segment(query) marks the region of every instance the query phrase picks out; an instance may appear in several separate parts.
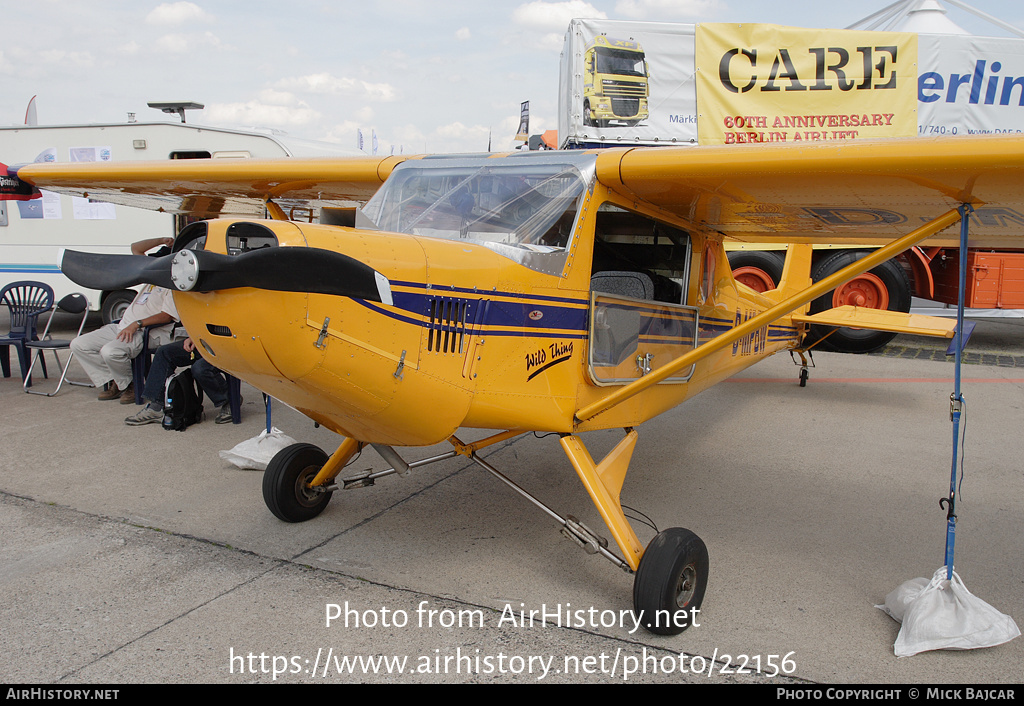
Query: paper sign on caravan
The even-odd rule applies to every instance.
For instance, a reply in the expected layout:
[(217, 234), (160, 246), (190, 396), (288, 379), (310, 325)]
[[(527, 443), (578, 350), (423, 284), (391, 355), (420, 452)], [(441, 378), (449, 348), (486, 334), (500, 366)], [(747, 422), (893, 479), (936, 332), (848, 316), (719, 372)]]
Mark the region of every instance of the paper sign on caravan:
[(697, 95), (699, 143), (706, 145), (775, 142), (829, 141), (917, 135), (917, 34), (907, 33), (804, 29), (765, 24), (709, 23), (698, 25), (696, 35)]

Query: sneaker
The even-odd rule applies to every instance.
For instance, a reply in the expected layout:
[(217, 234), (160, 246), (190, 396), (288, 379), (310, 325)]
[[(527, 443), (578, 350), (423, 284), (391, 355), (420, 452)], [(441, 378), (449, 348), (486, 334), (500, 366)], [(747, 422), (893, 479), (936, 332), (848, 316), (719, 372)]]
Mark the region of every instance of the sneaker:
[(221, 406), (215, 420), (215, 424), (224, 424), (233, 422), (232, 412), (230, 403), (226, 403)]
[(117, 386), (115, 382), (112, 381), (108, 383), (107, 388), (101, 391), (98, 396), (98, 400), (104, 400), (102, 401), (118, 399), (122, 396), (122, 391)]
[(121, 393), (120, 400), (121, 404), (135, 404), (134, 382), (130, 382), (126, 389)]
[(154, 410), (148, 404), (135, 414), (130, 416), (125, 419), (125, 424), (131, 426), (137, 426), (154, 423), (161, 423), (164, 415), (162, 410)]

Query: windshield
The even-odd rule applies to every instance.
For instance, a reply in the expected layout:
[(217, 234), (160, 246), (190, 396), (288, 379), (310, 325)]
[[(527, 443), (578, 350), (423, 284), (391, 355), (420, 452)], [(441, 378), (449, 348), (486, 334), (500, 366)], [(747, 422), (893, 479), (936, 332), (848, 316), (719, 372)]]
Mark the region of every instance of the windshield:
[(644, 54), (640, 52), (625, 51), (602, 48), (597, 48), (596, 53), (596, 73), (632, 76), (642, 76), (646, 75), (644, 60)]
[(386, 183), (365, 207), (364, 212), (381, 230), (455, 240), (474, 241), (528, 266), (547, 272), (560, 270), (560, 265), (544, 255), (558, 255), (562, 262), (573, 229), (579, 200), (587, 188), (587, 182), (573, 160), (531, 159), (525, 156), (507, 158), (410, 160), (397, 167)]

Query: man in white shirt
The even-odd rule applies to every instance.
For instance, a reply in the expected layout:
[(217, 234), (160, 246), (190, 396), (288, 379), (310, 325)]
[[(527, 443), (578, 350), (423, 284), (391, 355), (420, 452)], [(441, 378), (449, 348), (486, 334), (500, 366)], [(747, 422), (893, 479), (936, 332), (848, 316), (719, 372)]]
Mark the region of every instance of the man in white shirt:
[[(101, 388), (109, 382), (109, 387), (99, 393), (99, 400), (120, 399), (123, 404), (135, 403), (131, 362), (141, 351), (146, 326), (159, 326), (150, 331), (150, 344), (155, 347), (170, 342), (172, 325), (179, 320), (170, 290), (146, 284), (125, 311), (120, 322), (108, 325), (72, 340), (71, 347), (76, 358), (96, 387)], [(140, 255), (157, 246), (171, 246), (173, 237), (147, 239), (134, 243), (131, 248), (133, 254)]]

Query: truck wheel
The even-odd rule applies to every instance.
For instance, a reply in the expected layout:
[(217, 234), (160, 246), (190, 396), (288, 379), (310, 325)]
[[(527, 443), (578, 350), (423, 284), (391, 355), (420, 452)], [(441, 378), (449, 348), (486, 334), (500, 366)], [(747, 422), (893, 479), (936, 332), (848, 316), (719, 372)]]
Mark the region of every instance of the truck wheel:
[(136, 292), (129, 290), (121, 290), (110, 292), (103, 300), (101, 311), (103, 323), (106, 324), (112, 323), (121, 319), (125, 311), (135, 298)]
[[(896, 260), (889, 260), (814, 301), (811, 306), (810, 313), (816, 313), (839, 306), (850, 305), (905, 312), (909, 312), (911, 303), (911, 285), (908, 275)], [(896, 333), (844, 327), (840, 328), (823, 340), (820, 349), (851, 353), (867, 353), (882, 347), (895, 337)], [(868, 254), (863, 251), (840, 251), (826, 257), (815, 266), (811, 278), (816, 282), (834, 273)], [(823, 339), (835, 327), (811, 326), (807, 342)]]
[(785, 259), (781, 253), (776, 251), (737, 251), (728, 253), (728, 258), (736, 281), (747, 286), (757, 292), (763, 292), (776, 288), (781, 280)]

